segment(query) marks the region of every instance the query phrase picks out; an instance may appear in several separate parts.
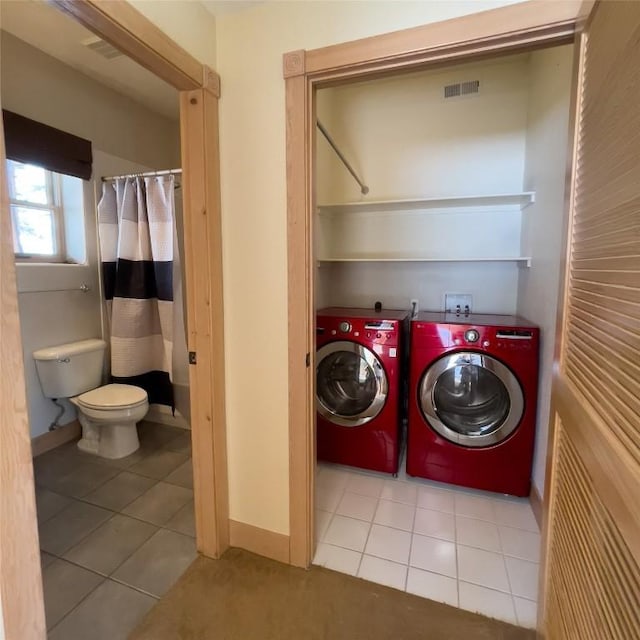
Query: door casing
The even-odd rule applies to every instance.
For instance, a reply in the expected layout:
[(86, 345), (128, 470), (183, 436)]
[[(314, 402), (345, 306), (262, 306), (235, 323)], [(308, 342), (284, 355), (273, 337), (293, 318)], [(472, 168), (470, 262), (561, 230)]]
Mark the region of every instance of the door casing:
[[(228, 489), (227, 480), (224, 364), (224, 333), (218, 128), (219, 76), (180, 47), (127, 2), (49, 0), (52, 4), (180, 91), (181, 148), (183, 172), (188, 349), (197, 354), (197, 364), (190, 366), (190, 384), (197, 549), (205, 555), (218, 558), (229, 545)], [(0, 338), (1, 361), (12, 371), (1, 377), (2, 421), (0, 456), (0, 475), (2, 479), (0, 569), (0, 591), (6, 638), (44, 639), (46, 635), (31, 456), (13, 258), (4, 175), (4, 149), (0, 146), (2, 205), (2, 263), (0, 290), (3, 311)]]
[(314, 163), (315, 151), (315, 92), (319, 88), (462, 61), (511, 54), (517, 52), (572, 43), (593, 4), (591, 0), (560, 3), (529, 1), (454, 19), (313, 50), (301, 50), (285, 53), (283, 60), (283, 74), (285, 79), (287, 152), (288, 312), (290, 511), (290, 563), (303, 567), (310, 565), (314, 551), (315, 407), (315, 362), (314, 255), (312, 213), (315, 207)]

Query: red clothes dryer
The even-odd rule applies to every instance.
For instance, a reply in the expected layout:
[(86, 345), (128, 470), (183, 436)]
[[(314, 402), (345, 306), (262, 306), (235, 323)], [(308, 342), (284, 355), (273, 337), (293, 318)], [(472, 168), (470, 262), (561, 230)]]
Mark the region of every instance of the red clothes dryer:
[(408, 311), (341, 308), (325, 308), (317, 312), (316, 398), (317, 418), (317, 458), (322, 460), (394, 474), (398, 472), (399, 444), (403, 411), (405, 347), (404, 333), (407, 327)]
[(509, 316), (479, 315), (458, 316), (451, 314), (421, 312), (411, 323), (411, 337), (407, 471), (409, 475), (470, 487), (519, 496), (529, 496), (535, 433), (538, 375), (539, 329), (521, 318)]

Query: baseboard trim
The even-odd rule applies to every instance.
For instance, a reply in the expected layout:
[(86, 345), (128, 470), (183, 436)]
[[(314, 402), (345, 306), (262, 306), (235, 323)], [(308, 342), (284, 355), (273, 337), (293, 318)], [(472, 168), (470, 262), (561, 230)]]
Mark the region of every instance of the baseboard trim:
[(530, 496), (530, 502), (532, 509), (540, 530), (542, 530), (543, 522), (543, 502), (541, 497), (536, 487), (532, 485)]
[(77, 439), (81, 436), (81, 424), (75, 420), (54, 430), (38, 436), (31, 440), (32, 457), (38, 456), (67, 442)]
[(260, 528), (255, 526), (229, 519), (230, 546), (244, 549), (265, 557), (284, 563), (289, 564), (290, 560), (289, 553), (289, 548), (290, 540), (289, 536)]

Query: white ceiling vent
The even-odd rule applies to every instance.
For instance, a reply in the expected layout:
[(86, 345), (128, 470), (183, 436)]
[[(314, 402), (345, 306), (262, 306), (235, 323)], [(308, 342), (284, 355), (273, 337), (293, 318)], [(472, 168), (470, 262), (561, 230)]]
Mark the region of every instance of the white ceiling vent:
[(123, 53), (107, 42), (96, 36), (94, 36), (83, 41), (82, 45), (86, 47), (105, 58), (111, 60), (123, 56)]
[(478, 94), (479, 92), (480, 80), (472, 80), (474, 81), (469, 81), (448, 85), (444, 87), (444, 99), (464, 96), (474, 94)]

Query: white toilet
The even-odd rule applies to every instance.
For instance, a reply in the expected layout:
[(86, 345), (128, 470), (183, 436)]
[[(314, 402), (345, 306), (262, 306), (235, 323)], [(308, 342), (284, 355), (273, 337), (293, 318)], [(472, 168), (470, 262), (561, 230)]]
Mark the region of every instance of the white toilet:
[(91, 339), (36, 350), (33, 355), (45, 397), (57, 399), (67, 398), (76, 406), (83, 435), (77, 446), (84, 451), (103, 457), (115, 459), (129, 455), (140, 448), (136, 425), (148, 412), (149, 406), (147, 392), (133, 385), (115, 384), (101, 385), (106, 343), (98, 339)]

